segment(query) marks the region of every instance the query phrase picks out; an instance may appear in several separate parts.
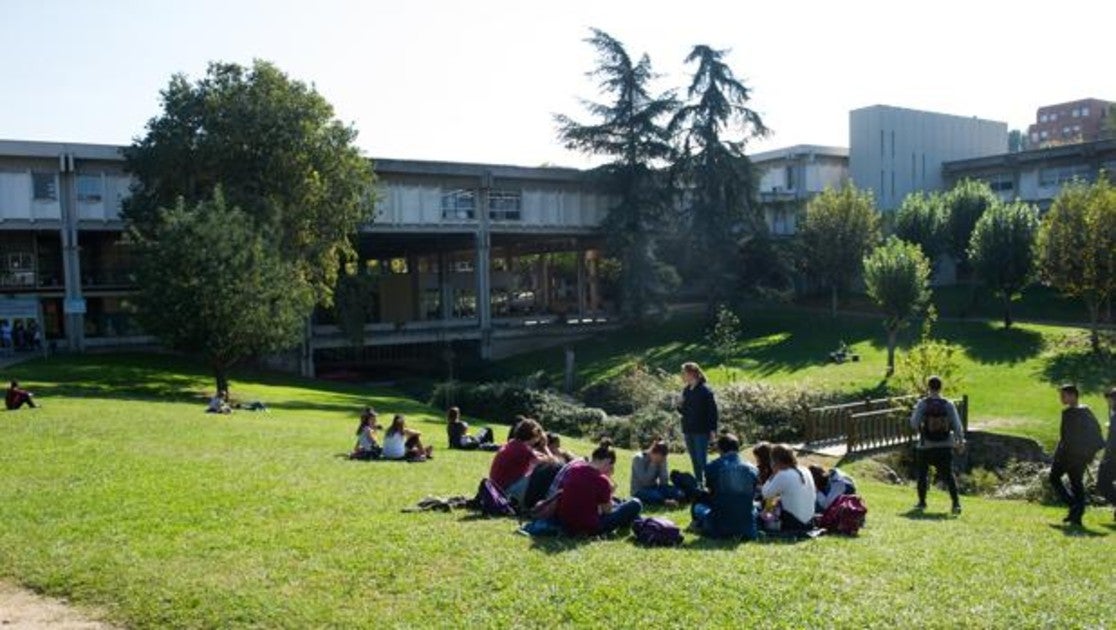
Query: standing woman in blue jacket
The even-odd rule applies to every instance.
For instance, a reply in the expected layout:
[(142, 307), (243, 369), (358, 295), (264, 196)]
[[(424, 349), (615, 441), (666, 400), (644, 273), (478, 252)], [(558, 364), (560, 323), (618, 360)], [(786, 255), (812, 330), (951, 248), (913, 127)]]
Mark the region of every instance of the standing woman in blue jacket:
[(713, 391), (708, 387), (705, 376), (699, 365), (693, 362), (687, 362), (682, 365), (682, 378), (685, 386), (682, 392), (682, 399), (680, 409), (682, 426), (686, 447), (690, 457), (695, 477), (699, 485), (704, 485), (704, 474), (710, 442), (715, 438), (718, 425), (718, 412), (716, 400)]

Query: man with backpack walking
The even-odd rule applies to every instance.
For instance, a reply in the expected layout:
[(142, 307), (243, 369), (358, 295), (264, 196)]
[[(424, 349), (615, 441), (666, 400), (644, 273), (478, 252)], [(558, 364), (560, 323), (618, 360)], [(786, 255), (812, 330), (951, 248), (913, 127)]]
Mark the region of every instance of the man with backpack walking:
[(918, 402), (911, 416), (910, 427), (920, 433), (916, 447), (918, 504), (916, 510), (926, 509), (926, 497), (929, 484), (929, 470), (932, 465), (940, 478), (944, 476), (952, 503), (952, 513), (958, 515), (962, 512), (956, 479), (952, 469), (953, 451), (964, 447), (964, 430), (955, 405), (941, 395), (942, 381), (938, 376), (931, 376), (927, 382), (928, 394)]
[[(1098, 451), (1105, 446), (1099, 423), (1091, 410), (1079, 402), (1080, 393), (1077, 385), (1067, 384), (1060, 387), (1060, 398), (1064, 407), (1061, 419), (1060, 436), (1050, 473), (1050, 480), (1055, 492), (1070, 508), (1063, 522), (1080, 528), (1086, 507), (1086, 493), (1083, 479), (1086, 470)], [(1069, 491), (1062, 480), (1066, 476), (1069, 482)]]

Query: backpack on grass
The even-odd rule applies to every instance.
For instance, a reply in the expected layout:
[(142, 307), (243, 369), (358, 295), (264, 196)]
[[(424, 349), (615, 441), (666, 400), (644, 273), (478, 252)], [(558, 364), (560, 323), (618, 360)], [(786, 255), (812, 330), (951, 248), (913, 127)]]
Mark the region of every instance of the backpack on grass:
[(646, 518), (638, 518), (633, 522), (631, 527), (637, 543), (648, 546), (661, 547), (677, 546), (682, 544), (683, 536), (679, 527), (673, 522), (668, 519), (657, 517), (650, 517)]
[(921, 435), (924, 441), (939, 442), (948, 440), (951, 436), (952, 426), (948, 407), (949, 403), (945, 399), (937, 397), (928, 397), (923, 400), (923, 413), (921, 427)]
[(470, 502), (470, 507), (487, 516), (504, 517), (515, 516), (516, 512), (502, 490), (487, 478), (480, 481), (476, 497)]
[(824, 513), (817, 524), (828, 531), (849, 536), (856, 536), (865, 523), (867, 509), (861, 497), (857, 495), (842, 495), (836, 499)]

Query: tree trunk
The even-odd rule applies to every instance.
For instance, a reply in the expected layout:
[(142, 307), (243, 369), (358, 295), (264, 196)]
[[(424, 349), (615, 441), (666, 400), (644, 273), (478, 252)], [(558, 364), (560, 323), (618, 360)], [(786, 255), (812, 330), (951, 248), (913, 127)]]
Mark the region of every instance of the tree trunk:
[(838, 300), (838, 289), (836, 284), (831, 284), (831, 316), (836, 318), (837, 314)]
[(1086, 305), (1089, 311), (1090, 323), (1090, 341), (1093, 353), (1099, 355), (1101, 350), (1099, 331), (1099, 326), (1100, 304), (1097, 300), (1086, 299)]
[(896, 328), (889, 328), (888, 331), (887, 348), (888, 352), (887, 363), (887, 375), (890, 376), (894, 373), (896, 340), (898, 329)]
[(1012, 300), (1010, 295), (1004, 295), (1004, 325), (1005, 329), (1011, 329), (1013, 322), (1011, 304)]
[(214, 372), (216, 384), (216, 390), (218, 393), (223, 392), (228, 392), (229, 388), (228, 373), (228, 367), (223, 364), (214, 364)]

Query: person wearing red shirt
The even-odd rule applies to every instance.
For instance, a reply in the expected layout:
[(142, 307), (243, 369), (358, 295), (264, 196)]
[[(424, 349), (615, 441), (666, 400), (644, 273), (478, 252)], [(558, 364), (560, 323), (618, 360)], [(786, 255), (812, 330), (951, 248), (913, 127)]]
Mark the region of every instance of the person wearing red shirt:
[(557, 517), (563, 528), (570, 535), (590, 536), (607, 534), (629, 526), (641, 514), (642, 504), (637, 498), (618, 504), (614, 504), (612, 495), (614, 484), (611, 478), (617, 456), (610, 440), (604, 439), (592, 454), (588, 466), (578, 466), (569, 470), (562, 482), (558, 500)]
[(492, 462), (488, 476), (489, 480), (502, 490), (509, 500), (522, 505), (530, 473), (539, 461), (551, 457), (546, 445), (545, 435), (537, 420), (525, 419), (516, 425), (511, 439), (498, 450)]
[(10, 382), (10, 386), (6, 394), (6, 408), (9, 410), (17, 410), (25, 404), (32, 408), (37, 407), (32, 393), (25, 390), (21, 389), (18, 381), (14, 380)]

